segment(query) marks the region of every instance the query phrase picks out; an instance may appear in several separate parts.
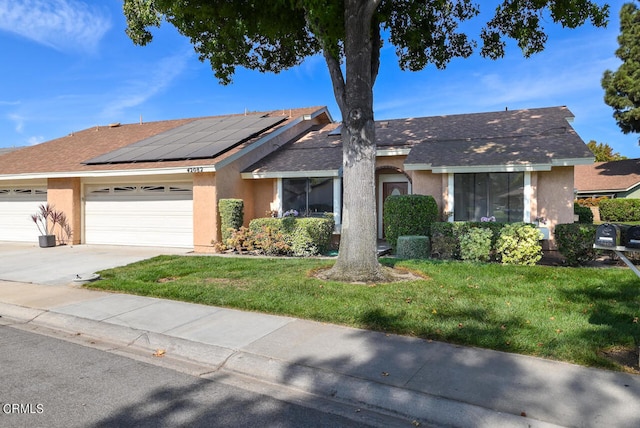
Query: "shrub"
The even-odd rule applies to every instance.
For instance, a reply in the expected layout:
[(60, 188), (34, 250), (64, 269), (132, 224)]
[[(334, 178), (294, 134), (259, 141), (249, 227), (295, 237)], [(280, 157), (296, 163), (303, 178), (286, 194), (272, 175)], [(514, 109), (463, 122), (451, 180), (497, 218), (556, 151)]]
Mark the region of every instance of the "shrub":
[(523, 223), (513, 223), (504, 225), (497, 241), (496, 252), (499, 259), (503, 264), (533, 265), (539, 261), (542, 257), (542, 248), (539, 242), (541, 238), (541, 234), (533, 224)]
[(574, 214), (578, 215), (578, 223), (585, 224), (593, 224), (593, 213), (590, 208), (586, 206), (582, 206), (578, 203), (574, 203)]
[(385, 227), (384, 234), (387, 241), (391, 247), (395, 250), (399, 236), (418, 235), (429, 236), (431, 224), (437, 220), (439, 214), (437, 204), (435, 200), (432, 196), (414, 194), (412, 195), (393, 195), (388, 197), (384, 204), (384, 211), (383, 216)]
[(577, 224), (560, 224), (556, 225), (554, 233), (559, 252), (565, 257), (567, 264), (574, 266), (583, 265), (595, 260), (597, 253), (593, 246), (597, 229), (597, 225)]
[(398, 238), (398, 243), (397, 256), (401, 258), (410, 259), (424, 259), (429, 258), (430, 252), (430, 246), (429, 237), (418, 235), (412, 236), (402, 236)]
[(291, 247), (287, 242), (284, 234), (280, 231), (268, 226), (262, 226), (260, 230), (252, 235), (254, 236), (253, 240), (254, 244), (258, 252), (269, 256), (290, 255), (292, 251)]
[[(457, 259), (461, 258), (460, 238), (474, 228), (479, 228), (491, 231), (490, 242), (490, 248), (494, 249), (501, 230), (506, 223), (490, 222), (438, 222), (431, 225), (431, 254), (433, 258), (448, 259)], [(489, 254), (492, 254), (490, 249)]]
[(580, 205), (586, 207), (595, 207), (599, 206), (600, 202), (609, 198), (606, 196), (601, 197), (591, 197), (578, 199), (577, 202)]
[(480, 261), (485, 262), (490, 260), (492, 245), (493, 232), (488, 228), (476, 227), (472, 227), (460, 237), (460, 255), (462, 260), (471, 261)]
[(609, 222), (623, 222), (640, 221), (640, 199), (609, 199), (607, 200), (601, 200), (599, 206), (600, 214), (602, 221)]
[(261, 218), (252, 220), (249, 226), (250, 230), (255, 234), (268, 232), (271, 239), (277, 240), (278, 234), (281, 234), (284, 242), (290, 247), (290, 253), (295, 256), (310, 256), (325, 252), (329, 247), (334, 227), (334, 222), (333, 217), (316, 218), (312, 217), (297, 218), (292, 216), (281, 218)]
[(455, 233), (454, 232), (454, 223), (448, 222), (436, 222), (431, 225), (431, 256), (435, 258), (444, 259), (454, 259), (458, 257), (459, 253), (459, 242)]
[(243, 250), (252, 251), (255, 249), (254, 234), (252, 231), (245, 227), (240, 227), (239, 229), (230, 231), (231, 235), (226, 241), (226, 248), (230, 248), (235, 250), (238, 252), (242, 252)]
[(220, 199), (218, 205), (221, 221), (221, 228), (222, 242), (226, 245), (234, 230), (238, 230), (242, 227), (244, 219), (244, 212), (243, 214), (244, 205), (242, 199)]

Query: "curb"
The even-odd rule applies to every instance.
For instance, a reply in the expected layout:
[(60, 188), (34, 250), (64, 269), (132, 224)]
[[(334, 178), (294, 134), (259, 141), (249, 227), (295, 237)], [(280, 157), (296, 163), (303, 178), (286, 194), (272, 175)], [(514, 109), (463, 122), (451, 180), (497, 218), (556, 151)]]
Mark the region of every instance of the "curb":
[[(479, 428), (501, 426), (529, 428), (550, 428), (559, 426), (525, 417), (504, 413), (479, 406), (342, 374), (324, 369), (292, 363), (238, 350), (195, 342), (166, 335), (48, 311), (0, 303), (0, 325), (29, 329), (34, 332), (56, 336), (53, 332), (63, 333), (69, 336), (67, 340), (86, 346), (93, 346), (102, 350), (146, 361), (151, 360), (158, 365), (173, 367), (180, 366), (182, 371), (198, 376), (214, 375), (228, 373), (296, 390), (325, 399), (413, 420), (424, 421), (427, 425), (458, 427), (474, 426)], [(161, 349), (163, 358), (152, 357)]]

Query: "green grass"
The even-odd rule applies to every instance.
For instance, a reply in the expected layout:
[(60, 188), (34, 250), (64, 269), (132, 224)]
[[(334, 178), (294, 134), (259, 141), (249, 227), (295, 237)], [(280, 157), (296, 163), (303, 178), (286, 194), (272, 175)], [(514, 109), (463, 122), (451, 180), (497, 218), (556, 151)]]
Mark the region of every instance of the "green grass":
[(614, 364), (600, 355), (600, 351), (611, 349), (636, 349), (640, 340), (640, 279), (627, 269), (613, 268), (566, 268), (542, 266), (508, 266), (459, 262), (382, 260), (384, 264), (420, 273), (426, 279), (395, 283), (360, 285), (321, 281), (312, 277), (313, 270), (329, 267), (332, 261), (315, 259), (185, 256), (161, 256), (124, 267), (100, 272), (104, 280), (91, 284), (94, 288), (296, 317), (368, 329), (555, 359), (589, 366), (616, 368)]

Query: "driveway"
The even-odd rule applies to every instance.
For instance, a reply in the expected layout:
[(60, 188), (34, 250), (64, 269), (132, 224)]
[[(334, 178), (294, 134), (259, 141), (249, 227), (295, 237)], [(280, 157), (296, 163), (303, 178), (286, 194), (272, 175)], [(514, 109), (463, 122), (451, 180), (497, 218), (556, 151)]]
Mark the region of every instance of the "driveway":
[(0, 242), (0, 280), (52, 285), (69, 285), (77, 275), (84, 276), (106, 269), (125, 265), (164, 254), (187, 254), (191, 249), (144, 247), (85, 245), (60, 246), (51, 248), (41, 248), (34, 244), (26, 243)]

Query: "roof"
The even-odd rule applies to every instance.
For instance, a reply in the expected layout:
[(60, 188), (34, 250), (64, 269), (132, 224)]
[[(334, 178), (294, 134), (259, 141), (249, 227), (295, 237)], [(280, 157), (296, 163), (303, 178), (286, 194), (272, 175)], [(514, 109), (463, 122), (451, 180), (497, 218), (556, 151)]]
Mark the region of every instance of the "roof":
[[(375, 131), (378, 152), (406, 154), (405, 169), (410, 169), (446, 172), (513, 170), (547, 170), (556, 165), (574, 165), (593, 162), (593, 155), (568, 122), (574, 115), (565, 107), (545, 108), (492, 112), (377, 121)], [(341, 168), (341, 138), (333, 132), (338, 125), (330, 124), (287, 145), (245, 170), (245, 176), (267, 176), (297, 171), (318, 171), (323, 170), (333, 173)]]
[(258, 113), (262, 116), (271, 117), (281, 117), (285, 120), (222, 153), (209, 158), (170, 160), (93, 164), (84, 164), (87, 161), (202, 119), (242, 116), (243, 114), (171, 120), (144, 123), (126, 124), (114, 124), (106, 126), (97, 126), (77, 132), (73, 132), (66, 136), (43, 143), (7, 153), (0, 156), (0, 178), (16, 178), (16, 176), (35, 175), (49, 176), (63, 173), (69, 176), (80, 175), (101, 171), (160, 169), (209, 165), (214, 165), (250, 146), (264, 137), (276, 132), (281, 128), (293, 123), (301, 118), (326, 110), (323, 106), (305, 108), (264, 112)]
[(9, 147), (7, 148), (0, 148), (0, 156), (7, 153), (23, 148), (21, 147)]
[(605, 162), (597, 162), (591, 165), (581, 165), (575, 167), (574, 174), (574, 185), (580, 193), (624, 192), (630, 190), (634, 187), (640, 184), (640, 159), (629, 159), (624, 160)]
[(304, 173), (308, 176), (310, 172), (321, 171), (323, 175), (337, 175), (338, 171), (342, 165), (342, 147), (340, 135), (333, 136), (329, 134), (340, 125), (335, 123), (312, 131), (294, 141), (287, 144), (277, 151), (270, 154), (245, 170), (245, 172), (250, 173), (255, 177), (268, 176), (273, 172), (279, 172)]

